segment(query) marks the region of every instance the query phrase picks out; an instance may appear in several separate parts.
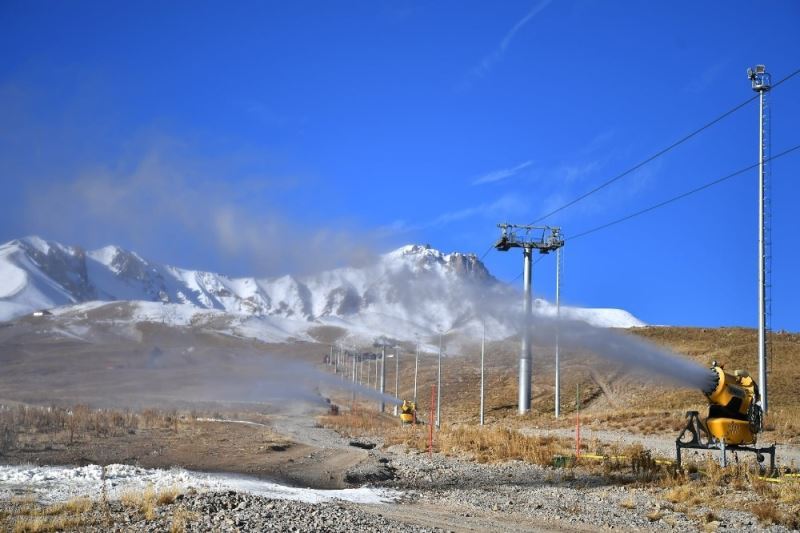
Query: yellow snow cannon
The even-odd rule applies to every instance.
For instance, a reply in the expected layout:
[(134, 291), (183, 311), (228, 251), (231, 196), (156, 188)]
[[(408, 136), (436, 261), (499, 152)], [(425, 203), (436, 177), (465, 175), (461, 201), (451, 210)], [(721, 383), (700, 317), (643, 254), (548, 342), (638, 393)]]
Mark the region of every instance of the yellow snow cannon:
[(760, 395), (758, 386), (752, 377), (745, 370), (726, 371), (723, 366), (714, 361), (710, 369), (709, 385), (702, 390), (709, 403), (708, 417), (702, 422), (696, 410), (687, 412), (687, 424), (676, 440), (677, 462), (680, 467), (682, 449), (715, 449), (721, 451), (721, 462), (724, 467), (727, 463), (726, 451), (747, 451), (755, 453), (759, 463), (764, 462), (764, 453), (770, 456), (770, 472), (774, 472), (775, 444), (768, 447), (755, 447), (758, 433), (762, 430), (763, 413), (760, 403)]
[(736, 370), (732, 373), (727, 372), (715, 362), (710, 369), (716, 374), (714, 381), (710, 387), (703, 391), (710, 402), (706, 425), (711, 436), (730, 445), (750, 445), (756, 443), (757, 435), (762, 430), (762, 410), (758, 402), (760, 398), (758, 387), (754, 380), (746, 371)]
[(416, 423), (416, 407), (415, 402), (411, 402), (405, 399), (401, 405), (399, 417), (402, 424), (411, 424)]

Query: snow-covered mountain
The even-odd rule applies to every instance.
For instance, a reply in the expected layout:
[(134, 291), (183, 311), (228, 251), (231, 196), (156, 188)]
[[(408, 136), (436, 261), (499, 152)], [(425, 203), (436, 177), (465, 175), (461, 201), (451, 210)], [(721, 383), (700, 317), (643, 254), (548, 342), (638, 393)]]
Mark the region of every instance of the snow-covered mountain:
[[(75, 246), (68, 246), (36, 237), (27, 237), (0, 245), (0, 320), (9, 320), (38, 310), (97, 301), (134, 301), (176, 304), (189, 310), (207, 310), (240, 317), (273, 318), (307, 325), (338, 325), (364, 334), (377, 333), (408, 339), (440, 330), (476, 328), (478, 315), (493, 323), (495, 335), (514, 334), (490, 302), (505, 300), (513, 290), (494, 278), (475, 255), (458, 253), (445, 254), (428, 246), (408, 245), (381, 256), (373, 266), (362, 268), (341, 268), (303, 277), (287, 276), (266, 279), (232, 278), (219, 274), (178, 268), (151, 262), (130, 251), (112, 245), (89, 252)], [(603, 327), (631, 327), (644, 324), (626, 311), (616, 309), (561, 308), (565, 316)], [(537, 299), (536, 313), (543, 315), (554, 315), (553, 306)], [(154, 307), (150, 303), (147, 308), (151, 314)]]

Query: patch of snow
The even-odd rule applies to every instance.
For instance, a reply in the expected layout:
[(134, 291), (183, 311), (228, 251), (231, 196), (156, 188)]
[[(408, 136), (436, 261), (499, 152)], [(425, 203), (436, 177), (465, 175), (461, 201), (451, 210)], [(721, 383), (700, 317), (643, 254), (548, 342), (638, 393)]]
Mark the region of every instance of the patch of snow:
[[(323, 490), (291, 487), (242, 475), (215, 473), (209, 474), (190, 471), (179, 468), (166, 469), (149, 469), (126, 465), (113, 464), (106, 467), (106, 482), (109, 499), (117, 499), (127, 491), (139, 491), (151, 485), (156, 491), (172, 487), (184, 490), (192, 487), (200, 491), (222, 491), (233, 490), (266, 497), (315, 503), (337, 500), (369, 504), (387, 503), (395, 501), (402, 494), (396, 491), (365, 486), (360, 488), (336, 490)], [(7, 498), (20, 494), (34, 494), (38, 500), (44, 503), (53, 503), (79, 497), (100, 498), (102, 491), (102, 468), (97, 465), (77, 467), (20, 465), (0, 465), (0, 497)]]
[(112, 245), (110, 245), (87, 253), (87, 255), (99, 263), (110, 268), (114, 259), (120, 251), (119, 247)]
[(50, 246), (48, 242), (41, 238), (37, 236), (28, 236), (21, 239), (20, 238), (20, 242), (24, 243), (34, 248), (40, 252), (46, 255), (50, 252)]
[(9, 321), (29, 313), (33, 310), (29, 305), (12, 302), (0, 302), (0, 322)]
[(0, 263), (0, 298), (10, 298), (23, 290), (28, 282), (28, 277), (25, 271), (5, 260)]
[(268, 428), (272, 426), (262, 423), (244, 420), (221, 419), (211, 418), (198, 418), (195, 420), (202, 422), (226, 423), (250, 425), (261, 427), (266, 427)]

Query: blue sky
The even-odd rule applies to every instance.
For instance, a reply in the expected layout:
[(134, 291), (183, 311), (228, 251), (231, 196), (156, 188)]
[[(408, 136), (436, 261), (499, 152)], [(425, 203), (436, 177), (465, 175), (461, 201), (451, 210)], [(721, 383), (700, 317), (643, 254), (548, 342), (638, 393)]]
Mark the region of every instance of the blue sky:
[[(775, 81), (800, 67), (800, 4), (793, 2), (620, 2), (555, 0), (516, 2), (170, 2), (109, 3), (3, 2), (0, 8), (0, 181), (0, 241), (31, 234), (91, 248), (114, 242), (158, 261), (240, 275), (303, 272), (354, 261), (408, 242), (423, 242), (444, 250), (483, 253), (496, 236), (498, 221), (526, 223), (627, 168), (752, 95), (744, 70), (765, 62)], [(756, 172), (751, 172), (681, 202), (566, 245), (563, 299), (577, 305), (622, 307), (651, 323), (698, 325), (756, 325)], [(610, 187), (547, 220), (571, 235), (624, 215), (757, 161), (757, 109), (755, 102), (714, 127)], [(773, 162), (774, 327), (800, 331), (798, 219), (800, 154)], [(800, 143), (800, 80), (800, 75), (771, 92), (773, 153)], [(490, 252), (485, 263), (501, 279), (512, 280), (520, 272), (521, 254)], [(549, 256), (535, 266), (535, 293), (553, 297), (554, 259)]]

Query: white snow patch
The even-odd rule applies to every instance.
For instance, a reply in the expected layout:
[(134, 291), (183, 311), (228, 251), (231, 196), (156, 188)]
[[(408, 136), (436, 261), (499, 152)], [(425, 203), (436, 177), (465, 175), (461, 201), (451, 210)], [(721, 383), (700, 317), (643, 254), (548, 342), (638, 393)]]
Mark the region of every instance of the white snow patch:
[[(388, 503), (396, 500), (401, 494), (397, 491), (366, 486), (352, 489), (327, 490), (291, 487), (242, 475), (213, 473), (209, 474), (185, 470), (180, 468), (165, 469), (149, 469), (126, 465), (114, 464), (106, 466), (107, 493), (111, 499), (117, 499), (128, 490), (136, 491), (151, 486), (157, 491), (173, 486), (186, 491), (190, 486), (197, 490), (211, 492), (233, 490), (271, 498), (316, 503), (338, 500), (369, 504)], [(5, 498), (20, 494), (33, 494), (43, 503), (63, 501), (78, 497), (100, 498), (102, 490), (102, 468), (97, 465), (78, 467), (19, 465), (0, 465), (0, 497)]]
[(198, 418), (195, 420), (202, 422), (228, 423), (249, 425), (261, 427), (266, 427), (268, 428), (272, 426), (262, 423), (244, 420), (221, 419), (211, 418)]
[(114, 259), (120, 251), (119, 247), (112, 245), (110, 245), (87, 253), (87, 255), (104, 266), (109, 267), (111, 266)]
[(0, 262), (0, 298), (8, 298), (13, 296), (25, 288), (28, 278), (25, 271), (6, 261)]
[(28, 305), (11, 302), (0, 302), (0, 322), (9, 321), (29, 313), (33, 310)]

